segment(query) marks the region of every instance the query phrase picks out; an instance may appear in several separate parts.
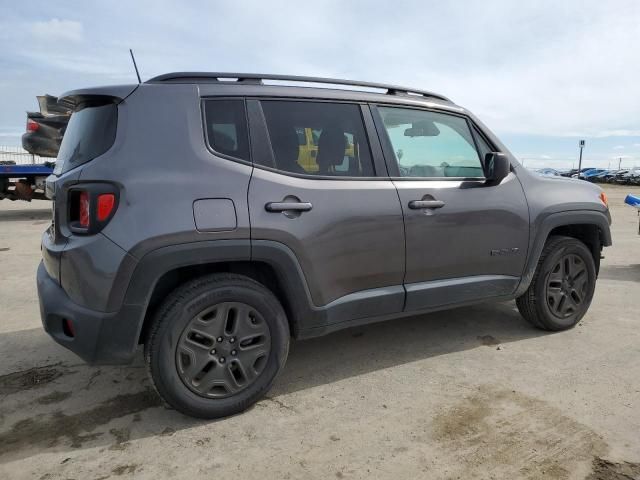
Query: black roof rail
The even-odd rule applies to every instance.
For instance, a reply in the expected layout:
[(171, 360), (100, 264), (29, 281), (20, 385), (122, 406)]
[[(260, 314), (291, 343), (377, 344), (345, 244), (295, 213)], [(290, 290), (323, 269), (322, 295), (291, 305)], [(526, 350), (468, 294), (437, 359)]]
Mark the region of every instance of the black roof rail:
[[(218, 82), (222, 79), (234, 79), (237, 83), (252, 84), (263, 84), (263, 80), (289, 81), (293, 82), (330, 84), (382, 89), (387, 90), (386, 94), (395, 95), (401, 94), (408, 95), (416, 95), (438, 99), (450, 102), (452, 101), (444, 96), (433, 92), (393, 85), (380, 83), (359, 81), (340, 79), (317, 77), (273, 74), (239, 73), (207, 72), (176, 72), (160, 75), (149, 79), (146, 83), (158, 83), (162, 82), (175, 83)], [(231, 83), (230, 80), (225, 81)]]

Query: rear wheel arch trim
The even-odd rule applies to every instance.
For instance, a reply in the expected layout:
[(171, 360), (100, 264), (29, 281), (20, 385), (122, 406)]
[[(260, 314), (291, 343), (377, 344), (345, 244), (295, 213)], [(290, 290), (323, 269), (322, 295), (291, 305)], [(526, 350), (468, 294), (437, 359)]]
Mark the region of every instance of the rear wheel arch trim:
[[(124, 299), (123, 306), (130, 305), (139, 306), (142, 313), (137, 320), (137, 333), (131, 348), (135, 348), (142, 332), (151, 298), (161, 278), (165, 275), (180, 268), (201, 265), (244, 263), (267, 264), (272, 268), (278, 279), (289, 308), (285, 308), (290, 316), (289, 321), (292, 333), (296, 335), (300, 328), (299, 319), (313, 312), (316, 307), (312, 304), (310, 292), (298, 261), (293, 252), (284, 245), (274, 241), (253, 241), (256, 254), (256, 259), (252, 254), (252, 246), (250, 240), (213, 240), (173, 245), (159, 248), (148, 253), (138, 262), (132, 275)], [(272, 289), (274, 287), (266, 284), (266, 288)]]

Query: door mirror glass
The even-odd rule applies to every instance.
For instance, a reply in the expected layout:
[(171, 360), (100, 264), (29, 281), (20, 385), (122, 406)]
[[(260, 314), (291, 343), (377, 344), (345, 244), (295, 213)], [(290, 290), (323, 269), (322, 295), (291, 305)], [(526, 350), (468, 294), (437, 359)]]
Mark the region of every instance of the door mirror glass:
[(510, 173), (510, 163), (507, 157), (502, 153), (496, 152), (486, 153), (485, 160), (485, 166), (487, 183), (498, 184)]

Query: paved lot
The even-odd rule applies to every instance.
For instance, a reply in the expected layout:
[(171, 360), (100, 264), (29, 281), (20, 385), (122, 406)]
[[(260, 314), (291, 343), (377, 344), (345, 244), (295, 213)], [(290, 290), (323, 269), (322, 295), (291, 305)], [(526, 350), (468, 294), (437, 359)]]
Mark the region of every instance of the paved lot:
[(268, 397), (244, 414), (214, 422), (194, 421), (162, 406), (150, 390), (141, 358), (129, 367), (89, 367), (45, 336), (40, 326), (34, 278), (39, 258), (39, 236), (49, 223), (49, 203), (37, 200), (31, 204), (0, 201), (0, 479), (238, 478), (510, 478), (640, 478), (640, 314), (640, 242), (635, 211), (622, 205), (623, 195), (634, 190), (629, 187), (607, 187), (612, 208), (614, 247), (606, 250), (595, 298), (587, 317), (572, 331), (549, 335), (529, 327), (519, 316), (513, 303), (480, 305), (344, 331), (327, 337), (294, 344), (285, 371)]

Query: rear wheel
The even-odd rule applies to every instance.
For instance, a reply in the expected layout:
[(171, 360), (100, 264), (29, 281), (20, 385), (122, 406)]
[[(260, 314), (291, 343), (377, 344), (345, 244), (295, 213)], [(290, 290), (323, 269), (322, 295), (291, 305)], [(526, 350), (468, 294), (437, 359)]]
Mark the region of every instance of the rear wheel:
[(547, 330), (556, 331), (572, 328), (579, 322), (589, 308), (595, 288), (596, 276), (595, 263), (591, 253), (584, 243), (572, 237), (556, 236), (549, 238), (543, 250), (533, 279), (527, 291), (515, 301), (523, 317), (536, 327)]
[(194, 280), (180, 287), (169, 295), (155, 317), (145, 347), (145, 357), (154, 386), (163, 399), (172, 407), (188, 415), (203, 418), (215, 418), (235, 414), (248, 408), (266, 393), (285, 363), (289, 345), (289, 330), (285, 313), (276, 297), (262, 285), (247, 277), (231, 274), (216, 274)]

